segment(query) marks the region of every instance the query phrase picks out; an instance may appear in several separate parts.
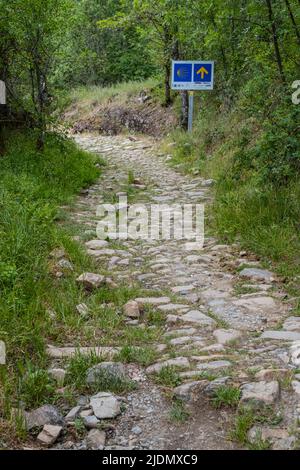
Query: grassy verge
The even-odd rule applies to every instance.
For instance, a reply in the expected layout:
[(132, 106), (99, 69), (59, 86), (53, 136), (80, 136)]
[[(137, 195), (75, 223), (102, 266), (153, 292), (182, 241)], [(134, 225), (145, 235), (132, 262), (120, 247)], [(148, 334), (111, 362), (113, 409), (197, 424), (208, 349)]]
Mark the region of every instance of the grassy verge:
[[(291, 295), (296, 297), (300, 295), (299, 287), (300, 265), (299, 261), (300, 245), (300, 230), (299, 141), (295, 138), (297, 109), (289, 102), (273, 106), (271, 116), (256, 118), (247, 109), (247, 104), (245, 96), (231, 112), (224, 112), (217, 103), (207, 100), (205, 110), (198, 114), (193, 133), (175, 132), (164, 146), (165, 153), (172, 153), (172, 164), (183, 171), (215, 180), (214, 190), (215, 196), (213, 207), (207, 208), (209, 214), (207, 230), (219, 235), (223, 242), (230, 243), (238, 240), (242, 247), (255, 253), (261, 258), (262, 264), (276, 270), (286, 281), (286, 286)], [(300, 300), (295, 312), (300, 312)]]
[[(6, 155), (1, 158), (0, 167), (0, 339), (5, 342), (7, 353), (7, 366), (0, 366), (1, 380), (0, 397), (3, 411), (7, 409), (17, 395), (29, 406), (40, 403), (39, 395), (46, 398), (52, 393), (53, 385), (44, 370), (47, 364), (45, 353), (45, 343), (53, 341), (62, 340), (67, 336), (66, 329), (75, 324), (74, 315), (74, 308), (80, 297), (75, 284), (76, 273), (89, 266), (90, 262), (79, 246), (59, 223), (61, 214), (60, 205), (71, 202), (74, 196), (80, 189), (89, 185), (99, 174), (92, 156), (78, 149), (72, 142), (54, 135), (48, 135), (44, 153), (37, 153), (32, 136), (15, 132), (9, 139)], [(63, 248), (74, 270), (58, 281), (51, 271), (51, 261), (48, 254), (55, 248)]]

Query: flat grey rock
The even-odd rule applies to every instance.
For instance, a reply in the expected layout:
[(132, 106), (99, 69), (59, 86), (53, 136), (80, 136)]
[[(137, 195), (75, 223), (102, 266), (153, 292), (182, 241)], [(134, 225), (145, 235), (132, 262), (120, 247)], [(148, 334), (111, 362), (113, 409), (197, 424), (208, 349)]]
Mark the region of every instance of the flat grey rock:
[(121, 413), (120, 404), (114, 395), (109, 393), (101, 392), (91, 398), (90, 404), (96, 417), (100, 419), (105, 419), (114, 418)]
[(156, 373), (160, 372), (161, 369), (165, 367), (169, 367), (188, 368), (190, 364), (189, 363), (188, 359), (185, 357), (178, 357), (173, 359), (169, 359), (165, 361), (159, 362), (150, 366), (145, 371), (149, 374)]
[(173, 389), (173, 395), (177, 398), (187, 402), (192, 401), (196, 401), (201, 397), (201, 393), (209, 383), (209, 381), (205, 380), (201, 380), (197, 381), (194, 381), (183, 384)]
[(26, 426), (27, 430), (30, 430), (36, 427), (38, 428), (42, 427), (47, 424), (56, 425), (62, 426), (64, 424), (64, 420), (59, 410), (55, 406), (51, 405), (44, 405), (30, 412), (27, 412), (25, 416)]
[(271, 405), (275, 403), (278, 399), (280, 395), (280, 389), (278, 381), (272, 381), (268, 382), (264, 381), (259, 382), (255, 382), (244, 384), (241, 388), (242, 395), (241, 398), (241, 403), (251, 403), (259, 405)]
[(291, 331), (275, 330), (266, 330), (261, 336), (262, 339), (274, 340), (291, 341), (300, 341), (300, 333)]
[(197, 369), (202, 370), (214, 370), (231, 367), (232, 365), (232, 363), (228, 361), (224, 360), (219, 360), (221, 361), (215, 361), (204, 363), (197, 364)]
[(202, 313), (197, 310), (192, 310), (183, 315), (182, 317), (182, 321), (192, 323), (198, 324), (202, 326), (206, 326), (213, 327), (217, 325), (216, 321), (210, 317)]
[(267, 270), (265, 270), (257, 268), (245, 268), (238, 274), (242, 277), (245, 277), (251, 279), (259, 280), (263, 281), (270, 282), (274, 281), (275, 277), (273, 273)]
[(94, 429), (90, 430), (86, 439), (87, 448), (91, 450), (103, 450), (106, 440), (106, 436), (105, 432), (98, 429)]

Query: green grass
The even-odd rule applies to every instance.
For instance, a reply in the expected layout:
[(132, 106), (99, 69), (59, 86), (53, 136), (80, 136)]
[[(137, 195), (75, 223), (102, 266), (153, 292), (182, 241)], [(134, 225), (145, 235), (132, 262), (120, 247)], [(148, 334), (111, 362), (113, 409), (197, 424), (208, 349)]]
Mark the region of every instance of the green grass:
[[(16, 405), (20, 398), (29, 406), (34, 406), (52, 397), (52, 388), (46, 372), (47, 360), (45, 353), (45, 343), (63, 342), (75, 336), (80, 330), (80, 321), (75, 311), (76, 304), (82, 302), (82, 294), (76, 285), (76, 276), (84, 270), (93, 270), (93, 263), (84, 253), (81, 247), (71, 239), (67, 229), (61, 225), (61, 205), (69, 204), (80, 189), (89, 185), (98, 177), (99, 171), (95, 166), (96, 160), (90, 155), (78, 149), (72, 142), (54, 135), (47, 135), (44, 153), (36, 152), (34, 135), (15, 132), (8, 136), (7, 150), (0, 163), (0, 338), (6, 343), (7, 355), (6, 373), (1, 375), (0, 394), (2, 407), (8, 414), (10, 405)], [(53, 260), (48, 257), (53, 248), (65, 248), (66, 258), (74, 265), (74, 271), (59, 280), (52, 275)], [(48, 311), (55, 311), (55, 319), (51, 318)]]
[(67, 373), (65, 379), (65, 383), (73, 387), (79, 391), (83, 391), (87, 389), (86, 380), (87, 370), (93, 366), (100, 363), (106, 359), (102, 357), (102, 359), (95, 354), (91, 353), (90, 355), (83, 355), (78, 352), (75, 356), (70, 359), (67, 365)]
[(173, 388), (181, 384), (181, 379), (179, 375), (176, 367), (172, 366), (163, 366), (159, 372), (155, 374), (154, 379), (158, 384), (168, 387)]
[(280, 413), (276, 413), (272, 407), (266, 407), (259, 411), (247, 406), (247, 407), (239, 407), (234, 418), (233, 425), (230, 434), (231, 439), (249, 447), (253, 446), (258, 450), (267, 448), (263, 446), (266, 446), (270, 444), (262, 440), (261, 436), (257, 436), (257, 440), (251, 444), (248, 440), (248, 432), (254, 425), (265, 424), (269, 426), (276, 426), (282, 421), (282, 417)]
[(170, 416), (170, 420), (177, 423), (183, 423), (189, 419), (190, 414), (187, 410), (182, 400), (176, 399), (177, 400), (173, 400), (169, 415)]
[(153, 363), (157, 357), (157, 353), (150, 347), (144, 347), (124, 346), (116, 356), (114, 360), (127, 363), (137, 363), (142, 365), (147, 366)]
[(221, 386), (216, 390), (213, 398), (212, 399), (212, 405), (216, 408), (226, 407), (235, 408), (237, 407), (240, 399), (241, 393), (239, 389), (235, 387), (225, 386)]
[(55, 393), (55, 381), (51, 378), (46, 370), (40, 369), (36, 367), (33, 364), (29, 363), (25, 367), (20, 370), (19, 389), (19, 396), (20, 400), (24, 403), (25, 407), (30, 409), (52, 401)]
[(116, 393), (120, 393), (132, 390), (136, 388), (136, 384), (132, 381), (126, 378), (116, 376), (104, 370), (102, 371), (97, 371), (97, 376), (94, 384), (87, 384), (86, 380), (87, 376), (87, 371), (93, 366), (105, 361), (105, 357), (101, 358), (93, 354), (86, 356), (78, 353), (72, 358), (71, 358), (67, 366), (66, 383), (71, 389), (81, 393), (89, 392), (91, 393), (100, 391), (107, 391)]

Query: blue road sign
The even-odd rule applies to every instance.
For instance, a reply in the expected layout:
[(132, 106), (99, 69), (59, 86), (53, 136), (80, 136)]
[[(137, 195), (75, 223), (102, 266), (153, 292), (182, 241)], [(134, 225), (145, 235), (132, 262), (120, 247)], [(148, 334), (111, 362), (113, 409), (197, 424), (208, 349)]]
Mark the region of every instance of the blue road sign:
[(212, 90), (214, 85), (214, 61), (172, 61), (172, 76), (171, 85), (172, 89), (177, 90)]

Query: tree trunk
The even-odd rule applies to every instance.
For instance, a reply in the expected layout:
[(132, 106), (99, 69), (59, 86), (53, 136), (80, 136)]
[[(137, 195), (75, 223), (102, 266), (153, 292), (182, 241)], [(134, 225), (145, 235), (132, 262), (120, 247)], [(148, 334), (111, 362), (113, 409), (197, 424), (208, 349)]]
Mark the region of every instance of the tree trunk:
[(165, 105), (166, 107), (170, 106), (172, 102), (171, 95), (170, 79), (171, 69), (169, 61), (165, 64)]
[(279, 45), (277, 32), (277, 28), (273, 12), (271, 0), (265, 0), (268, 10), (269, 17), (269, 21), (271, 25), (272, 32), (272, 36), (275, 53), (276, 60), (278, 68), (281, 78), (283, 84), (286, 84), (285, 74), (284, 73), (282, 60)]
[(299, 44), (300, 46), (300, 32), (295, 19), (291, 6), (289, 0), (285, 0), (285, 1), (289, 14), (294, 30)]

